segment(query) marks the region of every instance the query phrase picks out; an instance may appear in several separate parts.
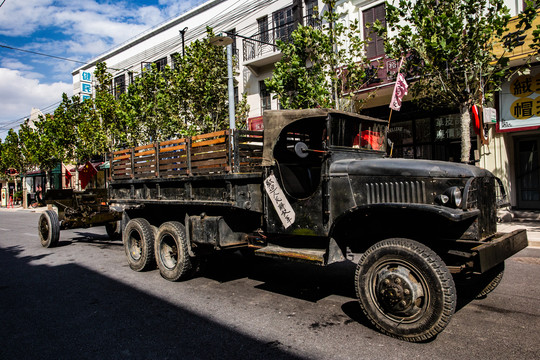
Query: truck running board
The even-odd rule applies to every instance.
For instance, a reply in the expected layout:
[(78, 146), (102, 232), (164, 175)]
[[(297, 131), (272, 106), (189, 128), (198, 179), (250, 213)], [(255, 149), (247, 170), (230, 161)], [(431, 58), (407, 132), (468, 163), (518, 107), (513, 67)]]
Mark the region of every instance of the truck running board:
[(326, 252), (325, 250), (311, 249), (287, 248), (275, 245), (269, 245), (259, 249), (254, 252), (255, 255), (259, 256), (282, 259), (295, 260), (320, 265), (325, 265), (325, 256)]

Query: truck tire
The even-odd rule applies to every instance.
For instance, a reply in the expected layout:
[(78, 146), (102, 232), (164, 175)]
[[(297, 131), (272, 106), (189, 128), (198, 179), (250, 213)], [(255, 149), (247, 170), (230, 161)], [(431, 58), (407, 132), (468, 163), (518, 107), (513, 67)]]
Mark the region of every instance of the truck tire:
[(156, 239), (155, 246), (156, 259), (161, 276), (167, 280), (174, 281), (182, 280), (188, 278), (195, 266), (195, 259), (190, 257), (189, 253), (185, 227), (179, 222), (172, 221), (164, 223), (159, 227)]
[(154, 233), (150, 224), (145, 218), (136, 218), (129, 221), (123, 233), (123, 241), (125, 250), (130, 268), (135, 271), (143, 271), (155, 268), (154, 247)]
[(481, 290), (476, 297), (477, 299), (486, 297), (490, 293), (501, 283), (504, 273), (505, 267), (505, 263), (501, 261), (501, 263), (497, 265), (480, 276), (479, 281), (479, 289)]
[(115, 221), (106, 224), (105, 227), (107, 234), (111, 240), (116, 240), (121, 239), (121, 222), (119, 221)]
[(355, 278), (356, 292), (363, 312), (379, 331), (396, 338), (412, 342), (424, 341), (434, 337), (446, 327), (455, 311), (456, 303), (456, 289), (450, 272), (439, 256), (426, 246), (413, 240), (397, 238), (380, 241), (368, 249), (361, 258), (356, 269)]
[(501, 283), (504, 273), (506, 263), (502, 262), (481, 275), (473, 275), (469, 277), (457, 277), (455, 281), (458, 288), (458, 292), (461, 297), (462, 293), (464, 297), (471, 299), (480, 299), (484, 298), (496, 288)]
[(38, 226), (38, 231), (41, 243), (42, 246), (48, 248), (54, 247), (58, 245), (60, 233), (60, 224), (56, 212), (52, 210), (47, 210), (42, 213), (39, 219)]

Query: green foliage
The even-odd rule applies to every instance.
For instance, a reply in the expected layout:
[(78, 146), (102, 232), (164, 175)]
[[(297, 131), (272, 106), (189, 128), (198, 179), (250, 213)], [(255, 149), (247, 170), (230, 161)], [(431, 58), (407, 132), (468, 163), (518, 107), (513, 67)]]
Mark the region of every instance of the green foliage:
[[(442, 107), (459, 109), (462, 114), (462, 143), (469, 146), (462, 147), (462, 161), (468, 161), (470, 145), (468, 108), (474, 104), (492, 100), (494, 92), (498, 90), (501, 83), (510, 74), (508, 53), (518, 44), (513, 38), (505, 37), (510, 16), (503, 0), (453, 0), (445, 1), (429, 0), (423, 1), (401, 0), (395, 5), (387, 4), (387, 24), (390, 35), (386, 37), (385, 48), (387, 55), (396, 59), (406, 57), (404, 68), (410, 77), (415, 79), (411, 87), (413, 98), (424, 108)], [(513, 36), (519, 36), (534, 17), (530, 14), (520, 23), (521, 27)], [(501, 45), (506, 51), (498, 56), (493, 52), (495, 45)], [(386, 29), (377, 23), (375, 27), (379, 34), (386, 36)]]
[(362, 38), (362, 34), (357, 21), (353, 22), (347, 26), (340, 20), (341, 14), (334, 12), (336, 1), (332, 0), (323, 1), (329, 10), (323, 12), (321, 27), (304, 26), (300, 25), (293, 31), (289, 40), (285, 42), (278, 40), (277, 45), (284, 57), (276, 64), (271, 78), (264, 81), (269, 91), (273, 92), (284, 108), (295, 109), (321, 107), (337, 107), (335, 96), (352, 99), (353, 91), (362, 87), (366, 81), (366, 69), (368, 62), (364, 55), (365, 42)]
[[(128, 91), (116, 99), (112, 91), (112, 77), (105, 63), (97, 63), (94, 74), (96, 82), (94, 99), (82, 100), (76, 96), (70, 98), (64, 93), (61, 103), (52, 115), (48, 114), (35, 123), (35, 130), (26, 123), (22, 125), (18, 134), (11, 129), (4, 144), (0, 143), (0, 168), (16, 167), (22, 173), (33, 165), (49, 171), (60, 162), (69, 163), (83, 163), (94, 156), (110, 152), (119, 148), (138, 145), (186, 135), (192, 135), (224, 129), (229, 126), (228, 107), (226, 54), (224, 48), (211, 45), (207, 40), (215, 34), (208, 28), (206, 39), (193, 42), (186, 49), (186, 57), (177, 58), (174, 69), (168, 67), (158, 70), (155, 65), (138, 76), (135, 82), (129, 86)], [(245, 93), (237, 105), (236, 112), (238, 128), (245, 124), (249, 110)]]

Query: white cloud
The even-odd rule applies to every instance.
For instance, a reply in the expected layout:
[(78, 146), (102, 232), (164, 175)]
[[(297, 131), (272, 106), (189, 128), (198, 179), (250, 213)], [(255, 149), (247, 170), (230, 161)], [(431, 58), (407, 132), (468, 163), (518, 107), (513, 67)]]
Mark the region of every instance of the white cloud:
[[(42, 84), (38, 79), (25, 77), (20, 71), (3, 68), (0, 68), (0, 128), (4, 127), (6, 123), (16, 120), (23, 117), (29, 116), (32, 107), (43, 108), (55, 103), (60, 102), (62, 98), (62, 93), (66, 93), (70, 97), (73, 92), (73, 86), (71, 83), (57, 82), (50, 84)], [(16, 124), (10, 124), (13, 128)]]

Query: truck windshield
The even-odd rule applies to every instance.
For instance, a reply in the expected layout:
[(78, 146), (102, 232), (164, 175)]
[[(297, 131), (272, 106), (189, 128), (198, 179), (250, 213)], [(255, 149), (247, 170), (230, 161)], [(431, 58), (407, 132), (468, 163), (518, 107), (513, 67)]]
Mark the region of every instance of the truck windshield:
[(380, 123), (363, 119), (342, 117), (333, 117), (331, 120), (331, 125), (330, 144), (333, 146), (344, 147), (367, 150), (386, 151), (386, 131), (387, 127), (385, 123)]

